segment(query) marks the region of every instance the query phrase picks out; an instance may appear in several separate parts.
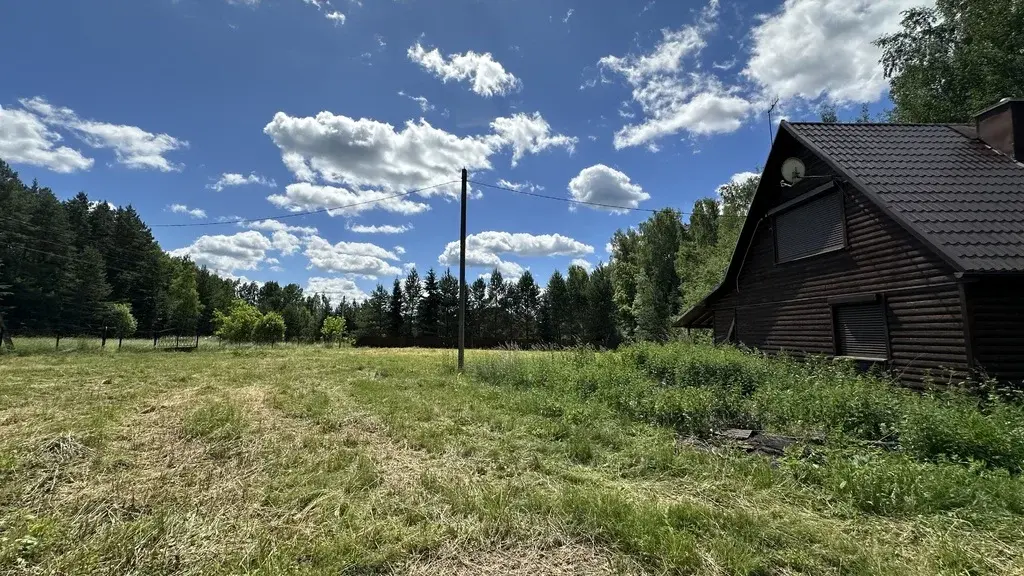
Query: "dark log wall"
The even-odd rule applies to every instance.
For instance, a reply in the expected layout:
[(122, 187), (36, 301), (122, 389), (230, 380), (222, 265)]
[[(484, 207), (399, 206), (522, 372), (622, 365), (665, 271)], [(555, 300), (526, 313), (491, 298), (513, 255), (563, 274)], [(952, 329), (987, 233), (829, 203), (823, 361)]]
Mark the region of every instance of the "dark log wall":
[(967, 284), (966, 291), (969, 308), (973, 314), (971, 333), (976, 366), (989, 376), (1018, 384), (1024, 383), (1024, 280), (986, 279), (980, 282)]
[[(736, 308), (737, 334), (741, 343), (770, 352), (786, 351), (795, 354), (834, 354), (831, 308), (827, 299), (847, 295), (873, 293), (882, 295), (886, 306), (891, 348), (891, 367), (907, 384), (918, 384), (932, 378), (941, 382), (952, 372), (962, 374), (968, 368), (959, 290), (950, 267), (848, 183), (837, 184), (843, 191), (848, 248), (783, 264), (775, 264), (772, 218), (763, 218), (754, 235), (736, 284), (728, 286), (729, 292), (715, 302), (716, 320), (720, 309)], [(820, 179), (792, 188), (780, 188), (771, 202), (759, 202), (755, 209), (760, 214), (827, 181)], [(827, 168), (803, 151), (793, 151), (804, 158), (810, 175), (827, 173)]]

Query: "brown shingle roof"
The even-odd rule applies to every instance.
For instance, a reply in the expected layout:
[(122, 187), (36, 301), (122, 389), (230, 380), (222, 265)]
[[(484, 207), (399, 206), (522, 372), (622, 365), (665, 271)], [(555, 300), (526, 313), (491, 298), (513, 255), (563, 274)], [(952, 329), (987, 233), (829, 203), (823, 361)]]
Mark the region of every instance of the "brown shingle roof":
[(874, 195), (881, 204), (966, 272), (1024, 272), (1024, 166), (967, 135), (971, 130), (943, 125), (786, 123), (790, 131), (812, 148), (816, 148), (858, 185)]

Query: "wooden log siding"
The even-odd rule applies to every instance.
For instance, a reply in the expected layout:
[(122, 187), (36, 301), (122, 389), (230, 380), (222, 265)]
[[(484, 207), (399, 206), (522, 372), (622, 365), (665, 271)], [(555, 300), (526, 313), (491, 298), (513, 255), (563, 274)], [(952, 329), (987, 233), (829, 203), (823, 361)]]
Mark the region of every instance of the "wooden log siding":
[[(930, 377), (943, 382), (951, 370), (959, 377), (968, 369), (958, 285), (952, 268), (847, 183), (840, 183), (844, 202), (848, 248), (793, 262), (776, 264), (771, 217), (760, 221), (737, 281), (713, 305), (717, 320), (720, 310), (735, 308), (739, 340), (744, 344), (775, 354), (784, 350), (795, 355), (835, 353), (830, 298), (854, 294), (875, 293), (884, 297), (890, 338), (891, 367), (908, 385), (920, 384)], [(807, 191), (783, 188), (776, 192), (776, 206)], [(815, 169), (821, 164), (805, 154), (798, 154)], [(759, 206), (759, 214), (774, 206)]]
[(1024, 384), (1024, 281), (1004, 279), (986, 279), (980, 282), (967, 285), (966, 290), (969, 305), (973, 312), (973, 322), (971, 329), (976, 367), (989, 376), (1016, 384)]

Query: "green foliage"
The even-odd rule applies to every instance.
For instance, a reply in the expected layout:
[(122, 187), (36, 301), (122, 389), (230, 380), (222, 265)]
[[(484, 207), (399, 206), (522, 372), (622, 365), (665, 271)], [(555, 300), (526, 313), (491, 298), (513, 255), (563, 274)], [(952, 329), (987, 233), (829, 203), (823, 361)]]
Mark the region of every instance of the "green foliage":
[(110, 306), (109, 321), (114, 330), (114, 334), (119, 338), (127, 338), (133, 335), (137, 329), (137, 322), (132, 313), (130, 305), (126, 303), (118, 303)]
[(328, 316), (324, 321), (321, 329), (321, 333), (325, 341), (332, 343), (339, 342), (346, 328), (345, 319), (339, 316)]
[(890, 95), (896, 106), (892, 116), (899, 122), (934, 123), (967, 122), (977, 112), (1006, 97), (1024, 95), (1024, 34), (1024, 4), (1014, 0), (938, 0), (933, 7), (914, 8), (904, 12), (900, 30), (880, 38), (875, 44), (881, 47), (884, 72), (890, 83)]
[(168, 305), (167, 315), (170, 326), (180, 334), (194, 334), (203, 308), (198, 293), (195, 268), (189, 260), (172, 260), (173, 270), (167, 297)]
[(713, 428), (751, 428), (800, 437), (826, 435), (830, 447), (844, 448), (863, 442), (883, 442), (919, 462), (951, 462), (970, 467), (979, 466), (1018, 474), (1024, 464), (1024, 406), (992, 397), (981, 404), (978, 398), (956, 390), (926, 395), (912, 393), (876, 376), (857, 372), (850, 366), (830, 361), (797, 362), (784, 358), (771, 358), (726, 347), (675, 342), (663, 345), (640, 343), (609, 354), (570, 352), (527, 357), (511, 351), (473, 364), (472, 373), (487, 382), (520, 388), (555, 388), (596, 400), (631, 418), (668, 426), (684, 434), (707, 436)]
[(636, 319), (635, 339), (642, 341), (651, 341), (660, 342), (668, 339), (670, 315), (668, 301), (670, 293), (662, 293), (648, 275), (647, 270), (641, 269), (637, 276), (636, 295), (632, 309)]
[(240, 299), (234, 301), (227, 315), (217, 310), (215, 315), (216, 335), (220, 338), (232, 343), (253, 342), (256, 329), (263, 317), (254, 306)]
[(261, 317), (253, 332), (253, 339), (256, 343), (272, 345), (276, 343), (284, 340), (286, 328), (285, 322), (281, 315), (275, 312), (268, 312)]

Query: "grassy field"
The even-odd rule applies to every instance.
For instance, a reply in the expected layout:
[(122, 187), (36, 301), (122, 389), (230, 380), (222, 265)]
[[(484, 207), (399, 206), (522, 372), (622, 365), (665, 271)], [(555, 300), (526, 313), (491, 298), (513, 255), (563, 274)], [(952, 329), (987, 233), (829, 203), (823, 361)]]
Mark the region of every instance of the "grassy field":
[[(681, 347), (637, 347), (618, 353), (469, 352), (467, 375), (456, 375), (451, 352), (337, 349), (313, 347), (201, 349), (193, 353), (73, 352), (0, 357), (0, 574), (334, 574), (343, 573), (456, 574), (1024, 574), (1024, 485), (1019, 474), (1024, 460), (1024, 413), (1016, 404), (948, 395), (916, 396), (832, 367), (795, 367), (733, 352)], [(825, 443), (799, 445), (775, 459), (706, 444), (711, 427), (745, 424), (798, 436), (827, 432)]]

